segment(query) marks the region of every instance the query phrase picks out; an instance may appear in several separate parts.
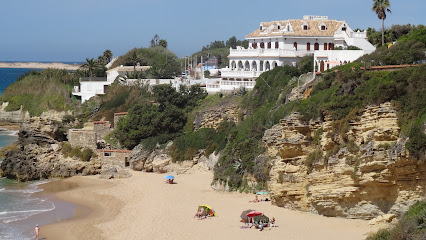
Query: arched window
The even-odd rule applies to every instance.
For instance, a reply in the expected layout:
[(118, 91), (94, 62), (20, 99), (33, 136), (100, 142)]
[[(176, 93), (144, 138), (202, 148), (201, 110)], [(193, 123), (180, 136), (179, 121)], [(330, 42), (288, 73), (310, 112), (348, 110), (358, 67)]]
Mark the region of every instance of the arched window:
[(294, 50), (297, 50), (297, 42), (294, 42), (293, 47)]
[(314, 46), (314, 50), (319, 50), (319, 43), (315, 43)]
[(279, 44), (277, 40), (275, 43), (275, 49), (278, 49), (279, 48)]
[(268, 42), (267, 47), (269, 49), (271, 49), (271, 42)]
[(307, 46), (307, 51), (310, 51), (310, 43), (308, 41)]
[(255, 49), (257, 48), (257, 43), (253, 42), (255, 43), (252, 43), (252, 47)]
[(264, 42), (261, 42), (260, 44), (260, 48), (262, 48), (263, 50), (264, 46)]
[(324, 50), (327, 50), (327, 43), (324, 43)]

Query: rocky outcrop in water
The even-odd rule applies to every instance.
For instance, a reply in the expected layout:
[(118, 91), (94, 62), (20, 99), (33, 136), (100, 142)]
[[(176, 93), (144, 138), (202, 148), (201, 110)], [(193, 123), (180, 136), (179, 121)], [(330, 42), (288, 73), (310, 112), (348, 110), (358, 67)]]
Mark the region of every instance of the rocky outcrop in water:
[(1, 164), (2, 175), (8, 178), (16, 179), (20, 181), (25, 181), (42, 179), (52, 177), (68, 177), (79, 174), (85, 175), (96, 174), (100, 172), (101, 165), (100, 161), (96, 160), (85, 162), (70, 158), (64, 158), (60, 152), (60, 141), (67, 139), (62, 131), (59, 124), (55, 121), (43, 118), (32, 118), (29, 122), (24, 124), (19, 132), (19, 138), (17, 146), (19, 150), (14, 150), (7, 153), (5, 158)]
[(268, 154), (272, 162), (268, 185), (272, 195), (272, 200), (275, 205), (316, 213), (327, 216), (336, 216), (350, 218), (370, 219), (387, 214), (394, 214), (398, 216), (417, 200), (425, 198), (426, 190), (426, 160), (417, 160), (411, 157), (405, 149), (406, 138), (400, 136), (400, 129), (397, 123), (396, 111), (389, 102), (378, 106), (370, 106), (364, 109), (360, 118), (351, 122), (346, 135), (346, 144), (341, 136), (333, 131), (333, 120), (327, 116), (324, 121), (311, 121), (307, 123), (300, 121), (300, 114), (294, 113), (284, 119), (278, 124), (265, 132), (263, 139)]

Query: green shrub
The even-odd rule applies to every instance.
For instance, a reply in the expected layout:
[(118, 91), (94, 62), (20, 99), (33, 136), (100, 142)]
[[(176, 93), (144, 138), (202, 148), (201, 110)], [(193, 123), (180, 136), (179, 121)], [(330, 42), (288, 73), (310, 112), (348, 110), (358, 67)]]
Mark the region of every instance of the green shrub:
[(366, 240), (390, 240), (391, 233), (390, 232), (388, 229), (380, 229), (375, 233), (367, 237)]
[(389, 229), (382, 229), (375, 233), (371, 235), (366, 239), (371, 240), (402, 240), (409, 239), (418, 240), (425, 239), (426, 235), (426, 201), (419, 201), (411, 206), (407, 212), (400, 218), (396, 225)]
[(67, 157), (70, 153), (72, 149), (72, 147), (70, 143), (68, 142), (63, 142), (62, 145), (62, 149), (61, 151), (64, 156)]
[(84, 148), (82, 152), (81, 153), (80, 161), (81, 160), (86, 162), (90, 160), (94, 154), (94, 153), (91, 149), (87, 148)]
[(410, 155), (418, 159), (424, 158), (426, 154), (426, 135), (424, 132), (424, 119), (426, 118), (426, 114), (425, 114), (421, 117), (419, 121), (418, 121), (413, 124), (409, 133), (409, 139), (406, 144), (406, 146), (410, 153)]
[(318, 129), (317, 132), (316, 130), (314, 134), (313, 141), (312, 139), (313, 144), (318, 145), (320, 145), (322, 136), (323, 134), (323, 128)]
[(69, 157), (73, 158), (76, 157), (81, 159), (82, 156), (81, 147), (77, 147), (79, 146), (72, 148), (72, 149), (69, 154)]
[(308, 169), (308, 172), (311, 172), (313, 170), (314, 166), (315, 163), (320, 161), (323, 156), (323, 154), (322, 150), (318, 149), (313, 151), (306, 157), (305, 161), (305, 165)]

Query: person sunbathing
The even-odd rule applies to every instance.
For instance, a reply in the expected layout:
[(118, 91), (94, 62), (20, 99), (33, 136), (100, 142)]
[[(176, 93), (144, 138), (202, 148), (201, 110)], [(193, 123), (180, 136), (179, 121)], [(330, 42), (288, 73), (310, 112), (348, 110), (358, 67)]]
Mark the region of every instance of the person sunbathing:
[(253, 203), (259, 202), (258, 196), (256, 195), (255, 194), (255, 199), (251, 201), (248, 202), (255, 202)]

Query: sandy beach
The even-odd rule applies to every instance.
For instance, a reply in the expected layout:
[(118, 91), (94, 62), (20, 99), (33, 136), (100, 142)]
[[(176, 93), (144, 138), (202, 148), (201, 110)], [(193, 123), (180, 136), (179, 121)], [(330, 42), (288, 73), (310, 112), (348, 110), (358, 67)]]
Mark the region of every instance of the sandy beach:
[(80, 65), (74, 64), (54, 63), (49, 63), (29, 62), (0, 62), (0, 68), (20, 68), (39, 69), (55, 68), (57, 69), (76, 70), (80, 67)]
[[(47, 239), (173, 239), (322, 239), (352, 239), (357, 240), (366, 238), (368, 232), (376, 230), (368, 225), (368, 221), (337, 218), (330, 218), (309, 213), (294, 211), (274, 206), (269, 202), (252, 203), (248, 201), (255, 199), (253, 194), (217, 192), (210, 188), (212, 174), (203, 172), (179, 175), (175, 175), (177, 184), (164, 184), (163, 174), (132, 172), (133, 177), (125, 179), (103, 180), (96, 176), (83, 177), (79, 176), (63, 180), (67, 185), (73, 184), (73, 188), (60, 189), (56, 194), (58, 198), (78, 204), (86, 206), (91, 209), (90, 214), (83, 216), (79, 213), (72, 219), (41, 227), (41, 236)], [(241, 212), (248, 209), (258, 210), (270, 217), (276, 217), (276, 228), (267, 228), (263, 231), (247, 228), (240, 221)], [(201, 220), (194, 218), (197, 208), (201, 204), (211, 205), (217, 213), (218, 217)]]

